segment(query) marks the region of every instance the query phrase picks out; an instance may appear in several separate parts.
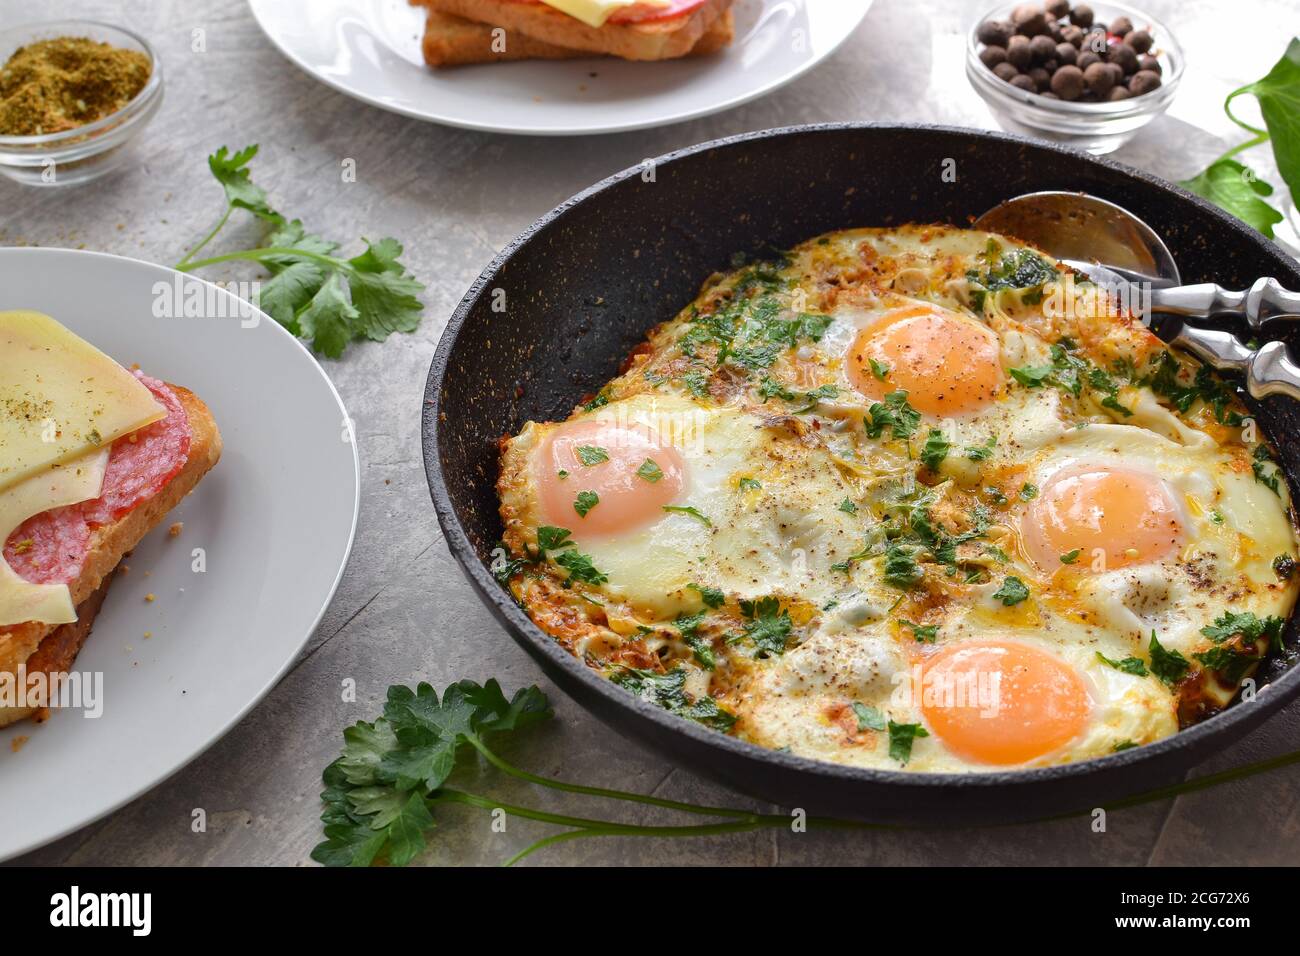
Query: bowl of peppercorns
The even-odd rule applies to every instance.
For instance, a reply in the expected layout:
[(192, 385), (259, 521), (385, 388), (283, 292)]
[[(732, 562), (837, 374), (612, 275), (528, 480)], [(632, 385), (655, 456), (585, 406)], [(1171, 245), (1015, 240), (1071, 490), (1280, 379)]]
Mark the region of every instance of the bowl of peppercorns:
[(1009, 131), (1077, 146), (1095, 154), (1112, 153), (1170, 105), (1185, 66), (1182, 52), (1170, 31), (1148, 14), (1117, 4), (1049, 0), (998, 7), (979, 19), (968, 37), (967, 75), (974, 89), (989, 105), (999, 124)]

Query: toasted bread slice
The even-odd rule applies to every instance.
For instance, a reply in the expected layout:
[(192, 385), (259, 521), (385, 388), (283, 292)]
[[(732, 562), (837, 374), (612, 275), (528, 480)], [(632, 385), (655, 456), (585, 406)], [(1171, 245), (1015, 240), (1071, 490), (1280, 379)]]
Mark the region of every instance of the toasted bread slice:
[[(180, 471), (156, 494), (113, 523), (96, 528), (91, 535), (88, 552), (79, 577), (69, 584), (73, 603), (78, 607), (79, 621), (62, 626), (32, 622), (0, 629), (0, 671), (15, 675), (21, 666), (31, 673), (39, 669), (47, 673), (69, 669), (91, 627), (81, 609), (89, 608), (91, 620), (98, 611), (105, 582), (126, 555), (191, 491), (221, 456), (222, 442), (217, 426), (206, 405), (187, 389), (168, 384), (187, 414), (191, 437), (188, 459)], [(34, 709), (0, 708), (0, 728), (32, 714)]]
[(681, 57), (690, 53), (705, 34), (731, 7), (732, 0), (709, 0), (697, 9), (679, 16), (636, 23), (607, 23), (601, 27), (594, 27), (542, 3), (523, 3), (510, 0), (416, 0), (433, 11), (503, 28), (508, 31), (556, 46), (590, 53), (611, 55), (631, 60), (661, 60)]
[[(536, 59), (561, 60), (592, 57), (592, 52), (561, 47), (512, 31), (497, 34), (497, 27), (429, 10), (422, 46), (425, 63), (434, 68), (485, 63)], [(705, 33), (687, 55), (693, 57), (714, 54), (729, 45), (734, 37), (734, 15), (729, 9)]]

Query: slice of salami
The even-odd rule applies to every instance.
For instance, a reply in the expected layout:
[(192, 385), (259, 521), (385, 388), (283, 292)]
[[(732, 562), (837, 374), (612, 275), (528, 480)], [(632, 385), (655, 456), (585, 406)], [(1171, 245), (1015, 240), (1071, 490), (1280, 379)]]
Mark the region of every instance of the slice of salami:
[(44, 512), (27, 520), (11, 534), (3, 549), (6, 562), (25, 580), (38, 584), (71, 582), (80, 574), (93, 528), (117, 520), (145, 500), (158, 493), (186, 464), (191, 440), (188, 418), (176, 395), (164, 383), (136, 371), (136, 375), (168, 412), (164, 418), (115, 442), (110, 452), (100, 498)]

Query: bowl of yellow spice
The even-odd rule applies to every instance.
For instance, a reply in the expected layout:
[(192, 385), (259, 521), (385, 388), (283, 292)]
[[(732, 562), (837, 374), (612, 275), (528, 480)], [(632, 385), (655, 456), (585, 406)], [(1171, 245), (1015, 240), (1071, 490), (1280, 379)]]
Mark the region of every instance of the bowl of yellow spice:
[(102, 23), (72, 20), (35, 24), (0, 30), (0, 174), (26, 184), (48, 186), (75, 184), (94, 179), (118, 167), (128, 155), (127, 145), (149, 122), (162, 102), (163, 82), (161, 65), (148, 41), (128, 30)]

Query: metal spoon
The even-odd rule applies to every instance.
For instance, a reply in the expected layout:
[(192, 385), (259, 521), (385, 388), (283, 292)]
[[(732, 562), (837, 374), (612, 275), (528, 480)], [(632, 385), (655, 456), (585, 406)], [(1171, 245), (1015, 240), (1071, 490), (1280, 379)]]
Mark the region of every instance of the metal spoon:
[(1228, 332), (1190, 327), (1183, 320), (1230, 316), (1243, 320), (1253, 330), (1260, 330), (1277, 318), (1300, 319), (1300, 294), (1286, 290), (1273, 278), (1261, 278), (1244, 292), (1231, 291), (1212, 283), (1184, 286), (1172, 254), (1150, 226), (1120, 206), (1085, 193), (1039, 192), (1015, 197), (986, 212), (973, 223), (974, 228), (1014, 236), (1040, 248), (1126, 302), (1142, 302), (1149, 313), (1150, 329), (1167, 344), (1185, 349), (1218, 370), (1245, 372), (1247, 391), (1255, 398), (1281, 393), (1300, 400), (1300, 366), (1293, 362), (1282, 342), (1268, 342), (1256, 351)]

